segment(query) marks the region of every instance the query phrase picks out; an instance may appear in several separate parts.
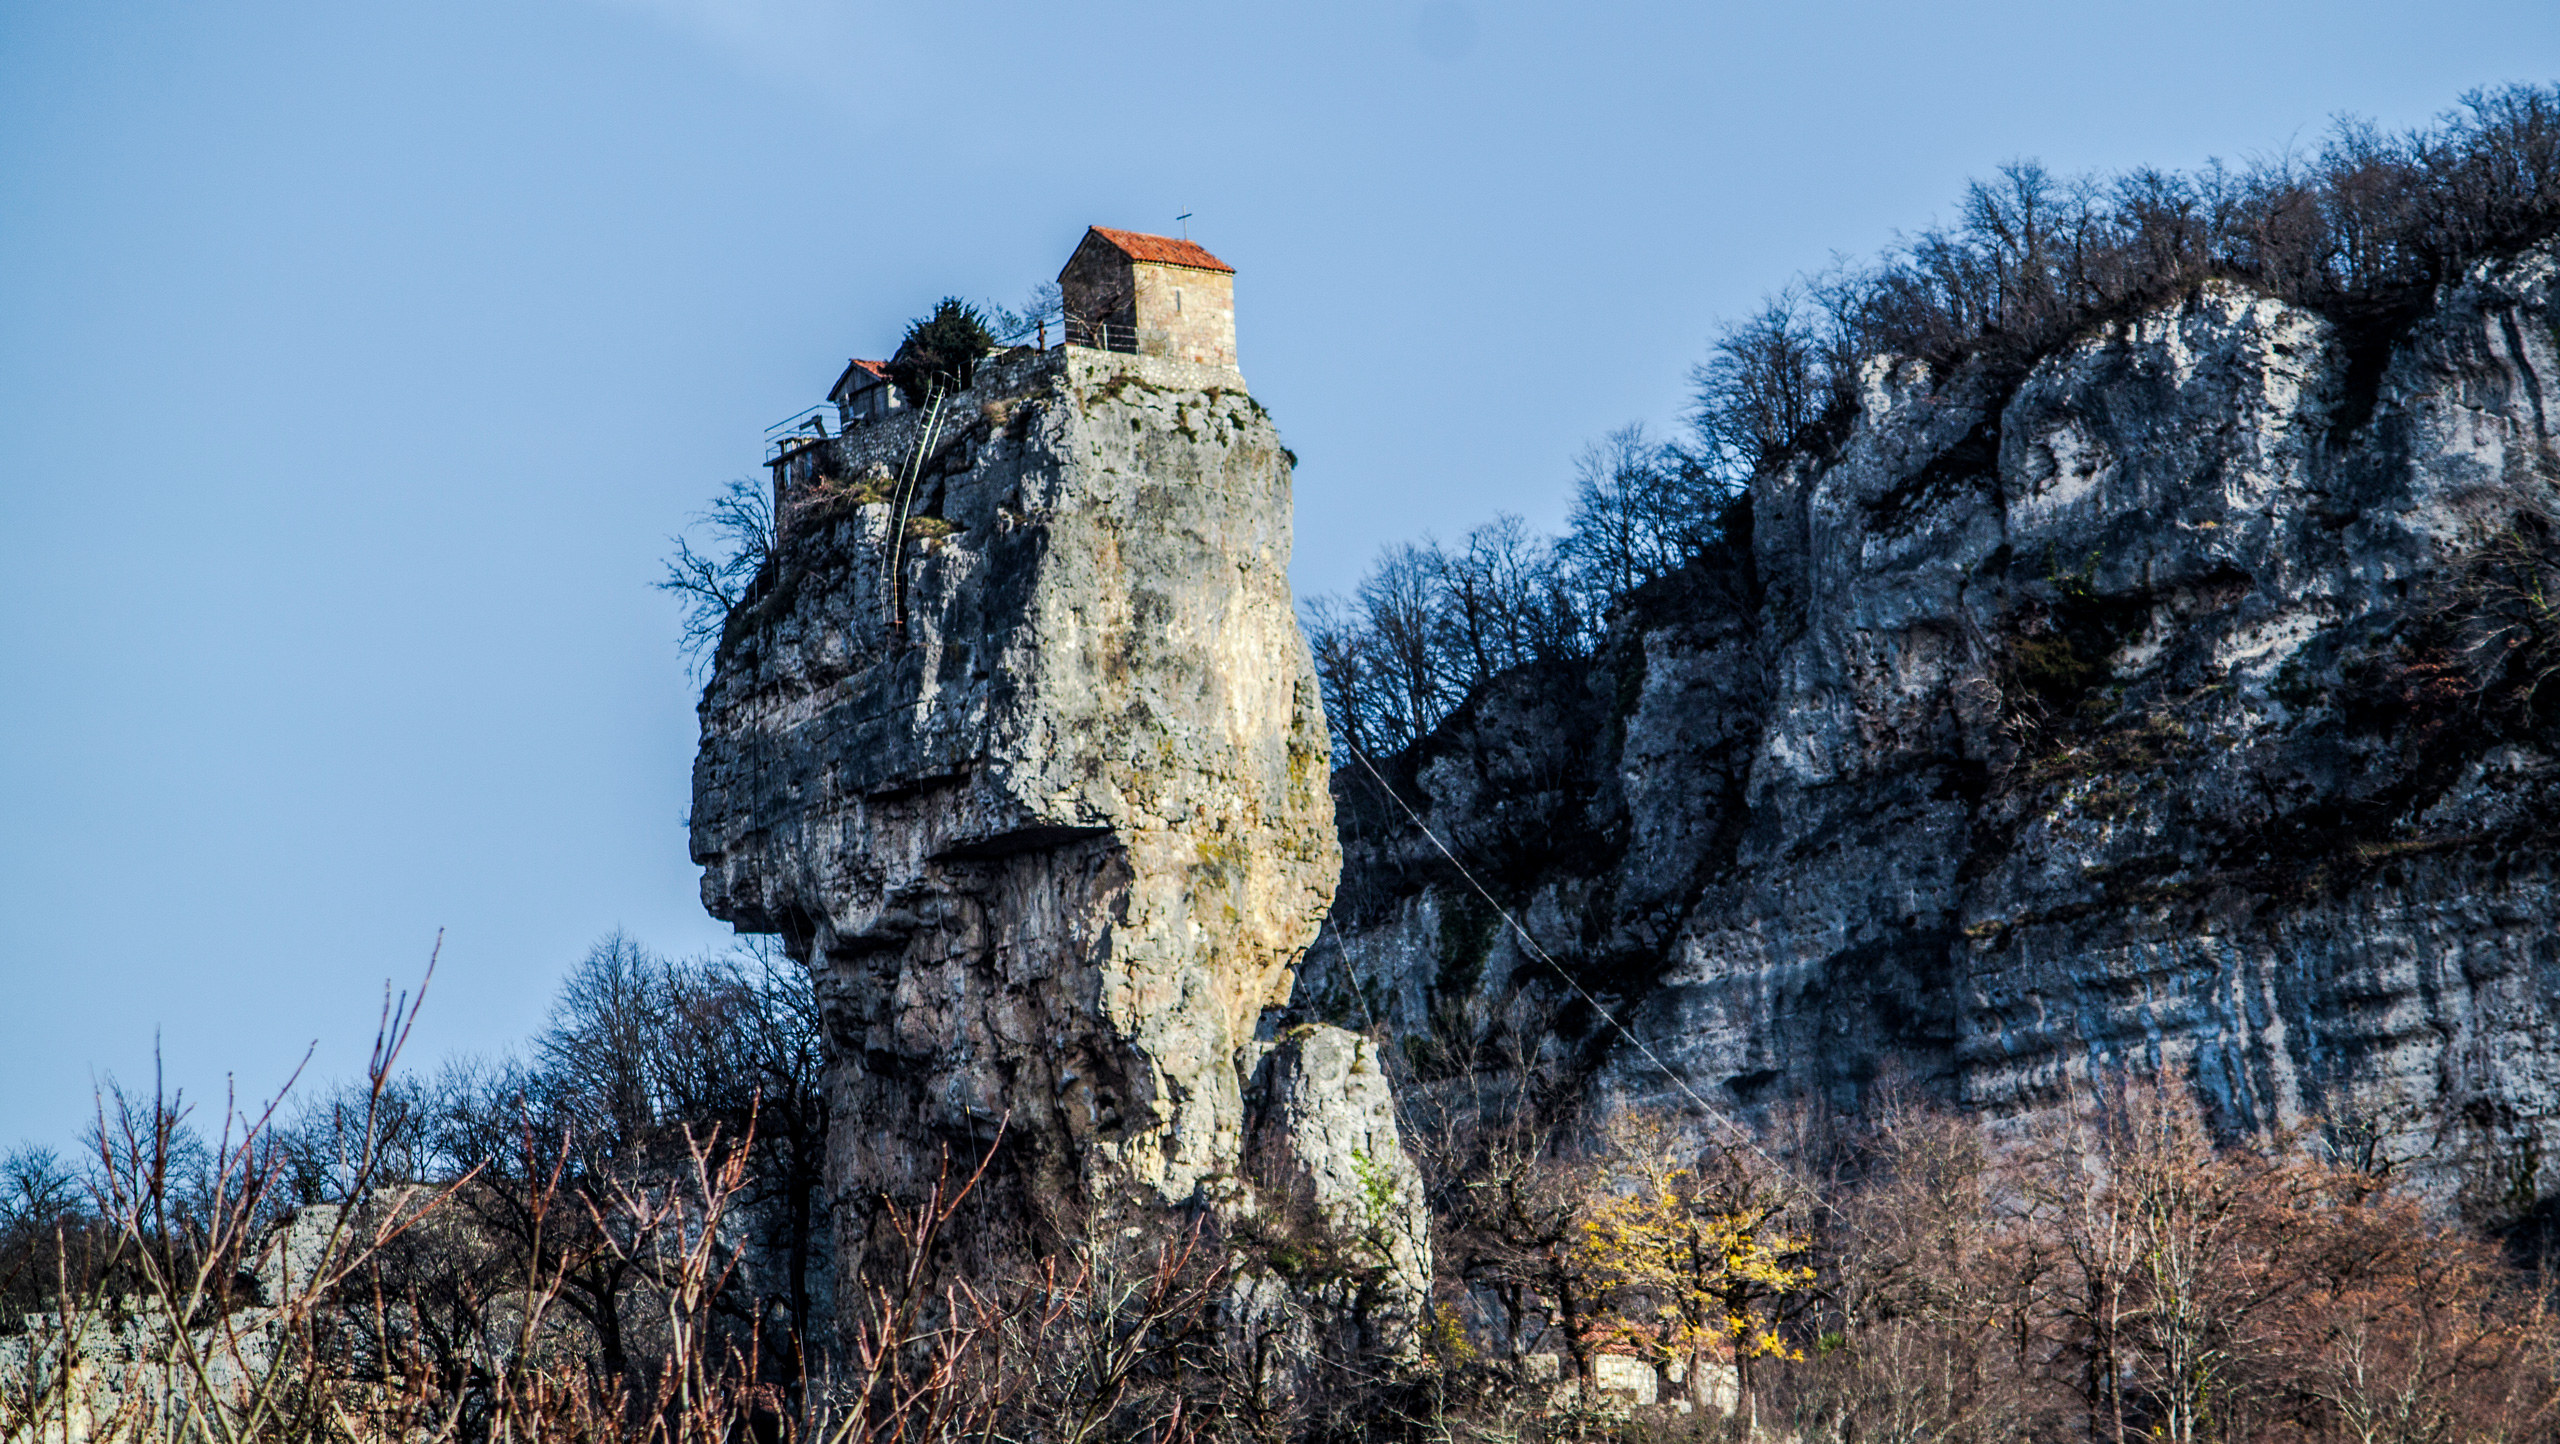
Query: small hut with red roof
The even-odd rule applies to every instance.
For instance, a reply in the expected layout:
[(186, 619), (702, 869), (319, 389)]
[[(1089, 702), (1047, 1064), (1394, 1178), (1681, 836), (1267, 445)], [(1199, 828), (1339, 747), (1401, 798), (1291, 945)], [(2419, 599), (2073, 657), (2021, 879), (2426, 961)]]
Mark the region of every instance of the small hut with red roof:
[(889, 376), (887, 361), (851, 359), (827, 397), (838, 406), (841, 426), (849, 427), (860, 422), (872, 420), (905, 407), (904, 398)]
[(1068, 345), (1176, 359), (1232, 369), (1236, 366), (1232, 267), (1191, 241), (1092, 226), (1059, 275)]

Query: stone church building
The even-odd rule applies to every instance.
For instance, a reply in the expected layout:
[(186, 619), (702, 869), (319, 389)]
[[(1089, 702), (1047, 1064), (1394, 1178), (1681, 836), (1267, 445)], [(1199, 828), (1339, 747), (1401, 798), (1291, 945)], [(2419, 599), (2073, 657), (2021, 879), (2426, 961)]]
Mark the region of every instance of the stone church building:
[(1232, 266), (1188, 240), (1092, 226), (1059, 275), (1068, 344), (1232, 368), (1236, 363)]

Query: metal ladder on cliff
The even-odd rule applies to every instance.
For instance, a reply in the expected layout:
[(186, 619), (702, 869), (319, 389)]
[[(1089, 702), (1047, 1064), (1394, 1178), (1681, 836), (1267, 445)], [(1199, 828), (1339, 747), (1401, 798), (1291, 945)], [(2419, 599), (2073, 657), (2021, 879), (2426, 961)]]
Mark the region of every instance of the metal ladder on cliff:
[(884, 540), (882, 588), (888, 625), (893, 633), (903, 634), (903, 571), (902, 562), (905, 531), (925, 462), (934, 450), (949, 398), (938, 377), (928, 382), (925, 418), (918, 432), (917, 443), (896, 492), (891, 526)]

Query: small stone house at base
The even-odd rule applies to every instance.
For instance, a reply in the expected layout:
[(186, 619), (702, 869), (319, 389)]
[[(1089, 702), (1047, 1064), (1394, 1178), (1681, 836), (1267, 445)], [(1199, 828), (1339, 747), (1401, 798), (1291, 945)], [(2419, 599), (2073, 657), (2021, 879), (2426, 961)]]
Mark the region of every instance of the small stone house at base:
[(1232, 267), (1189, 240), (1091, 227), (1059, 275), (1068, 344), (1232, 368), (1236, 366)]

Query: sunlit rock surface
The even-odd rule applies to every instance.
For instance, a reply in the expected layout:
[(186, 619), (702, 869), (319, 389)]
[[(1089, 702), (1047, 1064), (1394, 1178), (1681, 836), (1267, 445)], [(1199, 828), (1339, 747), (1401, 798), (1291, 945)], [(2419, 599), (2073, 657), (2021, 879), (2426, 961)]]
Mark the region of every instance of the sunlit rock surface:
[[(1425, 1075), (1466, 1056), (1457, 1039), (1508, 1034), (1582, 1066), (1599, 1097), (1746, 1113), (1808, 1093), (1854, 1108), (1887, 1078), (2005, 1117), (2061, 1106), (2097, 1072), (2165, 1067), (2190, 1079), (2234, 1129), (2322, 1114), (2373, 1133), (2444, 1196), (2547, 1195), (2560, 1065), (2560, 897), (2553, 888), (2555, 682), (2532, 704), (2483, 610), (2503, 605), (2546, 645), (2560, 614), (2532, 596), (2489, 596), (2517, 547), (2553, 559), (2554, 251), (2482, 265), (2406, 327), (2349, 334), (2322, 316), (2222, 283), (2089, 334), (2019, 374), (1873, 365), (1856, 426), (1826, 459), (1758, 483), (1729, 547), (1625, 605), (1594, 662), (1513, 673), (1387, 771), (1556, 962), (1523, 948), (1360, 767), (1336, 774), (1349, 855), (1342, 897), (1301, 983), (1304, 1016), (1386, 1015)], [(1560, 975), (1567, 972), (1634, 1035), (1615, 1036)]]
[[(1002, 1130), (1006, 1142), (966, 1239), (983, 1262), (1021, 1255), (1130, 1209), (1244, 1204), (1245, 1079), (1260, 1014), (1283, 1000), (1332, 895), (1339, 865), (1320, 700), (1288, 592), (1291, 458), (1234, 371), (1082, 350), (994, 361), (941, 414), (911, 409), (853, 429), (794, 467), (775, 564), (730, 622), (703, 704), (692, 835), (708, 910), (744, 930), (778, 933), (819, 979), (832, 1055), (832, 1185), (844, 1258), (857, 1260), (882, 1198), (913, 1203), (952, 1157), (963, 1172)], [(912, 474), (910, 518), (893, 556), (886, 544)], [(1264, 1129), (1322, 1124), (1321, 1099), (1304, 1108)], [(1409, 1175), (1389, 1117), (1377, 1143)], [(1344, 1101), (1366, 1124), (1366, 1095)]]

